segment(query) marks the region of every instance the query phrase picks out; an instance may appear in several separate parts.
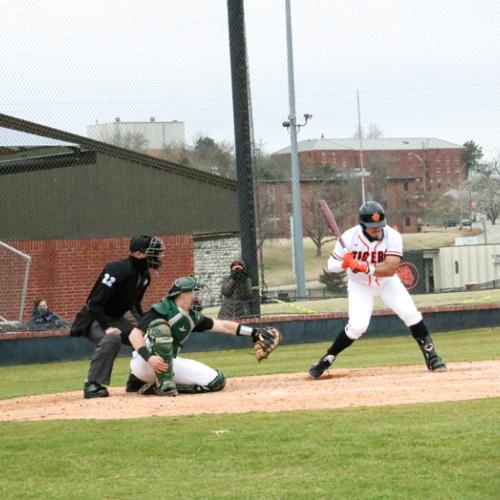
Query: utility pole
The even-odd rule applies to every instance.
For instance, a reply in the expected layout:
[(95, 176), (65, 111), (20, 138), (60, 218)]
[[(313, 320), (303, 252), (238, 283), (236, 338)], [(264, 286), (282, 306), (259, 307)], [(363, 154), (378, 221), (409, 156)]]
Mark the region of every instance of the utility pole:
[(298, 128), (296, 119), (293, 55), (291, 16), (290, 0), (285, 0), (286, 14), (287, 49), (288, 75), (289, 101), (289, 112), (288, 121), (282, 124), (289, 127), (291, 144), (291, 171), (292, 191), (293, 213), (293, 231), (294, 269), (297, 286), (297, 298), (306, 298), (305, 276), (304, 269), (303, 234), (301, 203), (300, 178), (299, 163), (297, 140), (297, 134)]

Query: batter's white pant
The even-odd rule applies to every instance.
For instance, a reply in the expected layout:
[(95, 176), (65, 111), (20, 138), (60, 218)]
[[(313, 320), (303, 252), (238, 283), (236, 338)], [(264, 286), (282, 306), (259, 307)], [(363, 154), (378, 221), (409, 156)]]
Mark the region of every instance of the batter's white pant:
[(381, 286), (370, 286), (349, 280), (348, 286), (349, 320), (345, 330), (346, 334), (350, 339), (355, 340), (361, 337), (367, 329), (373, 312), (374, 301), (374, 297), (380, 297), (384, 304), (388, 307), (409, 327), (418, 323), (422, 320), (422, 315), (417, 309), (410, 295), (396, 274), (390, 278), (384, 280)]
[[(200, 362), (184, 358), (178, 357), (173, 360), (173, 367), (174, 383), (181, 385), (195, 385), (206, 386), (216, 378), (218, 374), (217, 371)], [(132, 373), (138, 378), (146, 382), (154, 382), (156, 379), (154, 370), (143, 358), (134, 351), (130, 366)]]

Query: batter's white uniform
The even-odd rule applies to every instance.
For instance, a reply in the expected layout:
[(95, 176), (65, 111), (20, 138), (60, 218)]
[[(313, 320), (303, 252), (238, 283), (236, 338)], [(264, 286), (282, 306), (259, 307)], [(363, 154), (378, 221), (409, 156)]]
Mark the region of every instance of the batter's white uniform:
[[(360, 338), (368, 328), (373, 311), (374, 297), (378, 297), (409, 327), (418, 323), (422, 320), (422, 315), (417, 309), (410, 295), (396, 274), (391, 277), (378, 277), (361, 273), (354, 273), (347, 268), (348, 288), (349, 320), (345, 330), (347, 337), (353, 340)], [(330, 272), (342, 272), (341, 262), (345, 253), (352, 252), (356, 260), (362, 261), (375, 265), (384, 261), (386, 256), (395, 256), (402, 257), (403, 253), (402, 239), (399, 232), (388, 226), (382, 227), (381, 240), (370, 241), (364, 234), (362, 226), (358, 225), (345, 232), (342, 236), (346, 249), (338, 241), (328, 261), (327, 267)]]

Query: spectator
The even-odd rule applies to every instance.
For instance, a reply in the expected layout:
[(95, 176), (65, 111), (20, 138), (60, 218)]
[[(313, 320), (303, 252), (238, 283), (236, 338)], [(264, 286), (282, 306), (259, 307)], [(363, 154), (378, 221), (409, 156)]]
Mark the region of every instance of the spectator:
[(32, 315), (28, 323), (28, 328), (31, 330), (40, 330), (62, 328), (69, 326), (67, 322), (62, 319), (48, 308), (47, 301), (44, 299), (39, 299), (34, 302), (34, 305)]
[(222, 300), (222, 304), (218, 314), (218, 319), (246, 318), (252, 316), (252, 302), (254, 298), (251, 279), (247, 271), (245, 263), (241, 260), (236, 260), (230, 264), (230, 275), (223, 280), (221, 288)]

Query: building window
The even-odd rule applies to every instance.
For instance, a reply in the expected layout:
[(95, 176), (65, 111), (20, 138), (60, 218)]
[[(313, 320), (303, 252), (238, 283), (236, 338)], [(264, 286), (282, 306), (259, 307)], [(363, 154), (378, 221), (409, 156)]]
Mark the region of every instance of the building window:
[(409, 189), (409, 187), (408, 182), (404, 182), (404, 191), (408, 191)]
[(410, 217), (405, 217), (405, 224), (406, 226), (410, 226), (411, 225), (411, 221)]

